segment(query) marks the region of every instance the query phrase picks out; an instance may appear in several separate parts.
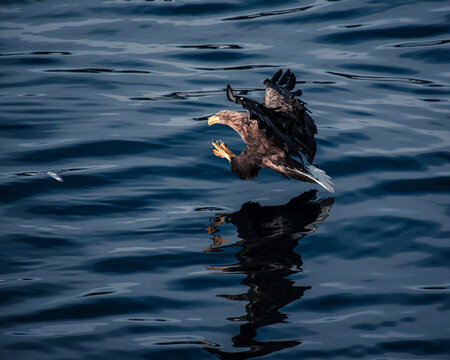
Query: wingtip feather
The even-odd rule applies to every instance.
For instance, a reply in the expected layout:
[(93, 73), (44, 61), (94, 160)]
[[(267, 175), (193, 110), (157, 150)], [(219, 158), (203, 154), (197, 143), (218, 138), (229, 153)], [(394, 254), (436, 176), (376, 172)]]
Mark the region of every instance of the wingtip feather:
[(236, 102), (236, 98), (234, 97), (232, 89), (230, 85), (228, 83), (226, 91), (228, 100), (232, 102)]
[(312, 165), (307, 165), (306, 168), (310, 174), (311, 176), (310, 178), (315, 182), (331, 193), (334, 193), (335, 191), (333, 187), (335, 185), (334, 183), (328, 175), (322, 170)]
[(290, 78), (290, 73), (291, 75), (290, 69), (288, 69), (281, 78), (278, 83), (278, 85), (282, 86), (286, 84), (287, 83), (289, 78)]
[(270, 81), (274, 83), (276, 83), (279, 79), (282, 73), (282, 69), (281, 69), (277, 71), (273, 76)]
[(295, 73), (291, 73), (286, 85), (285, 86), (286, 89), (289, 90), (289, 91), (294, 89), (295, 87), (296, 82), (296, 78), (294, 74)]

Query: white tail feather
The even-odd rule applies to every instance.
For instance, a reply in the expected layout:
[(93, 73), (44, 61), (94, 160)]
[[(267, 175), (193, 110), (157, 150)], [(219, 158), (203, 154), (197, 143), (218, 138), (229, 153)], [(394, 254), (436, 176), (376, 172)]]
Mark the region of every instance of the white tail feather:
[(297, 169), (288, 168), (289, 170), (297, 172), (307, 177), (312, 180), (316, 183), (320, 185), (328, 191), (332, 193), (334, 193), (335, 192), (332, 186), (336, 185), (332, 182), (332, 181), (330, 177), (322, 170), (312, 165), (306, 165), (306, 171), (301, 171)]

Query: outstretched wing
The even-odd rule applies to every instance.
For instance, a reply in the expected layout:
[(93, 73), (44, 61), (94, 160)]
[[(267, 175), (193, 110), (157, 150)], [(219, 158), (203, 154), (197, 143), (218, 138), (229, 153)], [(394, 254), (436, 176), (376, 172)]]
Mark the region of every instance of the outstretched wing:
[(300, 149), (307, 159), (309, 163), (312, 163), (316, 152), (316, 143), (314, 137), (317, 132), (317, 128), (313, 120), (309, 114), (309, 110), (305, 107), (305, 103), (296, 97), (302, 94), (301, 90), (291, 91), (295, 88), (296, 80), (295, 75), (288, 69), (282, 77), (282, 70), (280, 70), (270, 79), (264, 81), (266, 92), (263, 102), (264, 107), (275, 112), (281, 128), (290, 138), (296, 147)]
[(241, 105), (248, 110), (251, 118), (258, 120), (258, 127), (265, 130), (268, 137), (272, 138), (291, 155), (301, 157), (298, 150), (304, 155), (309, 163), (312, 163), (316, 152), (316, 144), (314, 136), (317, 132), (317, 128), (307, 109), (302, 101), (296, 97), (302, 94), (301, 90), (291, 91), (295, 88), (296, 80), (295, 75), (288, 69), (282, 76), (282, 71), (280, 70), (270, 79), (265, 79), (264, 84), (267, 91), (262, 104), (251, 99), (239, 96), (234, 96), (230, 85), (227, 86), (227, 96), (229, 100)]
[(287, 152), (295, 156), (300, 156), (298, 152), (298, 147), (285, 132), (277, 119), (278, 115), (274, 110), (266, 108), (265, 106), (251, 99), (240, 96), (234, 96), (231, 86), (227, 84), (227, 96), (229, 100), (238, 104), (239, 104), (248, 111), (251, 119), (257, 120), (259, 129), (265, 129), (267, 136), (272, 138), (282, 147), (284, 147)]

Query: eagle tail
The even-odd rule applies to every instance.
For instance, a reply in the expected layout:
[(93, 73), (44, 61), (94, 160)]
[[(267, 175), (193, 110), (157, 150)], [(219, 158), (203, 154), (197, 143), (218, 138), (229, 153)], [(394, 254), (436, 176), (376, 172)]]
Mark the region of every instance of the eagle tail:
[(288, 167), (289, 172), (289, 176), (295, 179), (316, 183), (320, 185), (329, 192), (333, 193), (335, 192), (333, 188), (334, 184), (329, 176), (322, 170), (312, 165), (302, 165), (295, 168)]

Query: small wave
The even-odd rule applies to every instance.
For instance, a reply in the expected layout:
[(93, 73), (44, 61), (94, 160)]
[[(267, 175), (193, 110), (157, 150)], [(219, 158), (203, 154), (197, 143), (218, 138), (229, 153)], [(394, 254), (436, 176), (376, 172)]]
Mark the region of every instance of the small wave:
[(411, 78), (396, 77), (384, 76), (359, 75), (328, 71), (326, 72), (333, 75), (344, 77), (353, 80), (366, 80), (371, 81), (394, 82), (402, 82), (412, 84), (427, 85), (433, 83), (430, 81), (421, 79)]
[(450, 40), (445, 39), (447, 40), (433, 40), (429, 41), (413, 42), (401, 43), (393, 45), (392, 46), (392, 47), (401, 48), (406, 48), (423, 47), (434, 46), (443, 45), (449, 43), (450, 41)]
[(102, 73), (120, 73), (141, 74), (149, 74), (150, 72), (151, 71), (135, 70), (120, 70), (104, 68), (83, 68), (79, 69), (53, 69), (45, 70), (46, 72), (61, 73), (93, 73), (97, 74)]
[(437, 24), (428, 24), (426, 25), (408, 25), (389, 27), (374, 29), (357, 30), (348, 32), (335, 32), (317, 37), (316, 40), (320, 42), (333, 43), (354, 44), (377, 40), (383, 40), (393, 38), (417, 39), (418, 38), (430, 36), (437, 36), (446, 35), (448, 31), (448, 26)]
[(0, 56), (14, 56), (33, 55), (69, 55), (73, 54), (71, 52), (63, 51), (34, 51), (36, 52), (31, 52), (27, 53), (23, 52), (17, 53), (0, 53)]
[(312, 6), (303, 6), (305, 7), (291, 8), (292, 9), (274, 10), (270, 11), (262, 12), (246, 15), (231, 17), (222, 19), (225, 21), (248, 20), (264, 17), (282, 15), (296, 13), (305, 11), (310, 9), (314, 7)]
[(239, 45), (235, 44), (207, 44), (203, 45), (179, 45), (176, 47), (191, 49), (191, 48), (196, 49), (243, 49), (243, 47)]
[(220, 67), (196, 67), (195, 69), (199, 70), (212, 71), (226, 71), (245, 70), (253, 69), (266, 68), (274, 68), (279, 66), (273, 65), (240, 65), (240, 66)]

